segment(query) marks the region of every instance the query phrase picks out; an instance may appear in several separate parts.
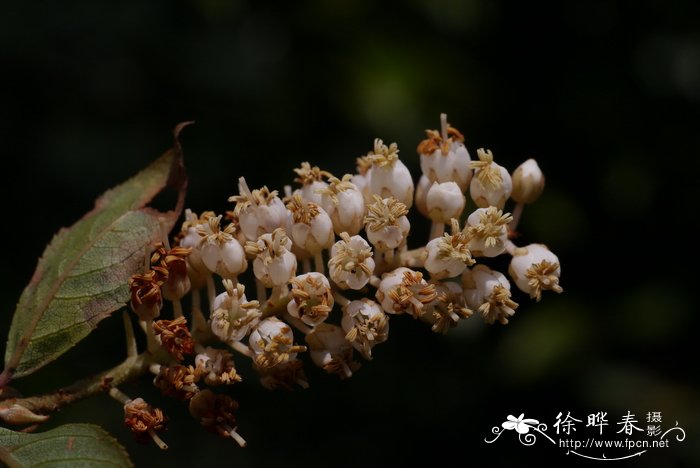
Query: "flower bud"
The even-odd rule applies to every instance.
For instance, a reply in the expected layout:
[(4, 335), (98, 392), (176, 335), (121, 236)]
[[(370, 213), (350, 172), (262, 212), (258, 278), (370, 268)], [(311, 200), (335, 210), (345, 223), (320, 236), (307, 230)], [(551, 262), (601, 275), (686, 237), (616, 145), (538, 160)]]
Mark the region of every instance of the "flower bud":
[(458, 185), (454, 182), (446, 182), (442, 183), (434, 182), (427, 193), (426, 201), (430, 219), (437, 223), (448, 224), (452, 218), (459, 219), (467, 200)]
[(255, 255), (255, 259), (253, 265), (255, 277), (262, 282), (264, 286), (269, 288), (286, 284), (295, 273), (297, 266), (296, 256), (291, 252), (292, 242), (287, 236), (283, 228), (279, 228), (274, 230), (271, 234), (264, 234), (260, 236), (256, 242), (247, 242), (246, 247), (246, 252), (250, 255)]
[(399, 160), (398, 155), (399, 150), (395, 142), (388, 147), (383, 144), (382, 140), (377, 138), (374, 144), (374, 152), (368, 155), (372, 161), (372, 171), (369, 182), (370, 190), (372, 194), (378, 195), (382, 198), (392, 197), (403, 203), (408, 208), (412, 207), (414, 188), (412, 177), (409, 171), (403, 163)]
[(352, 182), (353, 177), (347, 174), (341, 180), (334, 177), (329, 178), (329, 183), (327, 188), (321, 191), (322, 196), (320, 205), (327, 212), (331, 219), (333, 226), (334, 232), (338, 234), (346, 232), (351, 235), (357, 234), (363, 226), (363, 220), (365, 213), (365, 198), (358, 186)]
[(298, 195), (294, 195), (287, 207), (290, 212), (287, 227), (287, 231), (289, 232), (294, 243), (312, 255), (330, 247), (333, 243), (334, 239), (333, 225), (331, 220), (326, 211), (317, 204), (312, 202), (306, 202)]
[(500, 210), (492, 206), (487, 208), (480, 208), (474, 211), (467, 219), (467, 234), (469, 238), (468, 246), (474, 256), (496, 257), (505, 251), (505, 244), (507, 240), (508, 232), (507, 227), (513, 218), (509, 213), (505, 214)]
[(368, 240), (373, 244), (377, 251), (387, 251), (398, 247), (404, 242), (410, 230), (410, 224), (406, 216), (408, 212), (406, 205), (398, 201), (394, 198), (381, 199), (378, 195), (374, 195), (374, 203), (368, 206), (368, 213), (364, 221)]
[(249, 241), (256, 241), (260, 235), (273, 232), (275, 229), (286, 226), (287, 211), (285, 206), (278, 196), (278, 191), (271, 191), (265, 186), (258, 190), (250, 190), (244, 178), (242, 176), (239, 180), (239, 195), (229, 197), (229, 201), (237, 203), (233, 214), (238, 217), (241, 230)]
[(543, 191), (545, 181), (544, 176), (535, 159), (529, 159), (517, 167), (512, 176), (513, 190), (510, 197), (517, 202), (527, 204), (532, 203), (537, 200)]

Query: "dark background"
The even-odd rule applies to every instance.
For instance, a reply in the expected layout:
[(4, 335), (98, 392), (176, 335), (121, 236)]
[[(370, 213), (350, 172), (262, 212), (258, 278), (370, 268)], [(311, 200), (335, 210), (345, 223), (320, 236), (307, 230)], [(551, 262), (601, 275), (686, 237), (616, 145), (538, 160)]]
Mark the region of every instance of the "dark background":
[[(698, 466), (700, 416), (695, 342), (697, 334), (695, 216), (691, 207), (698, 194), (693, 163), (700, 148), (700, 36), (697, 1), (575, 2), (436, 1), (380, 2), (305, 1), (282, 6), (270, 2), (203, 0), (197, 1), (129, 1), (5, 2), (0, 17), (0, 128), (4, 210), (0, 330), (8, 329), (14, 306), (43, 249), (55, 231), (78, 220), (102, 191), (130, 176), (170, 146), (172, 126), (185, 119), (198, 121), (181, 136), (190, 177), (189, 208), (223, 211), (240, 175), (252, 185), (281, 189), (301, 161), (308, 160), (338, 175), (354, 170), (354, 158), (369, 151), (374, 137), (398, 142), (402, 158), (418, 179), (419, 169), (415, 148), (426, 128), (436, 128), (440, 111), (465, 134), (470, 153), (483, 146), (493, 149), (497, 161), (511, 170), (528, 157), (536, 157), (548, 179), (542, 200), (525, 210), (520, 242), (542, 241), (560, 256), (565, 293), (536, 304), (518, 295), (521, 307), (509, 326), (486, 327), (475, 317), (443, 338), (405, 317), (392, 319), (390, 338), (349, 382), (309, 369), (311, 389), (292, 393), (264, 391), (248, 367), (240, 365), (245, 381), (230, 391), (240, 401), (239, 430), (250, 443), (246, 450), (202, 432), (181, 405), (160, 399), (146, 378), (123, 389), (163, 405), (171, 419), (167, 452), (134, 444), (121, 422), (121, 407), (104, 396), (85, 401), (56, 415), (47, 427), (69, 422), (100, 423), (126, 445), (136, 465), (338, 466), (412, 465), (456, 460), (458, 466), (581, 462), (542, 439), (532, 448), (521, 447), (511, 432), (492, 445), (482, 442), (510, 414), (536, 418), (551, 426), (560, 410), (585, 420), (587, 413), (608, 411), (611, 437), (621, 416), (631, 410), (641, 420), (648, 411), (662, 411), (666, 428), (678, 421), (689, 438), (635, 459), (635, 466)], [(27, 394), (47, 391), (123, 359), (121, 320), (117, 313), (84, 342), (55, 363), (14, 384)], [(424, 242), (425, 226), (416, 220), (412, 244)]]

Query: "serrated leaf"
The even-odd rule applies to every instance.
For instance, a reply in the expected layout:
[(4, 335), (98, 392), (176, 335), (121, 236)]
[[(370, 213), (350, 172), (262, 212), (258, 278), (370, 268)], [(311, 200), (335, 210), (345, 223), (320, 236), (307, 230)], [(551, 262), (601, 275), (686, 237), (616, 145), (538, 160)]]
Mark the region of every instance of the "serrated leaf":
[[(58, 232), (43, 253), (32, 279), (21, 295), (10, 329), (5, 357), (5, 369), (0, 377), (0, 388), (12, 378), (28, 375), (58, 357), (88, 335), (100, 321), (125, 305), (129, 298), (128, 278), (143, 267), (145, 249), (161, 239), (161, 223), (170, 231), (183, 208), (186, 182), (177, 135), (183, 124), (175, 129), (176, 143), (174, 147), (132, 178), (103, 194), (95, 203), (95, 208), (72, 226)], [(178, 202), (173, 210), (163, 213), (145, 206), (168, 185), (178, 190)]]
[(87, 424), (68, 424), (42, 433), (22, 433), (0, 428), (0, 460), (10, 467), (26, 467), (43, 466), (72, 468), (77, 467), (117, 467), (134, 466), (122, 445), (99, 426)]

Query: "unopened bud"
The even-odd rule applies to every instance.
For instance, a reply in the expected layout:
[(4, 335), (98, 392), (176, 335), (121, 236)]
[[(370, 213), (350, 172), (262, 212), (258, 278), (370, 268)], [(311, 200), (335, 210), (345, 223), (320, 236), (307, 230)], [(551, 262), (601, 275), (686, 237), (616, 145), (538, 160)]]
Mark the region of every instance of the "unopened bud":
[(534, 159), (529, 159), (517, 167), (512, 176), (513, 189), (510, 197), (517, 202), (527, 204), (532, 203), (538, 199), (543, 191), (545, 181), (543, 173)]

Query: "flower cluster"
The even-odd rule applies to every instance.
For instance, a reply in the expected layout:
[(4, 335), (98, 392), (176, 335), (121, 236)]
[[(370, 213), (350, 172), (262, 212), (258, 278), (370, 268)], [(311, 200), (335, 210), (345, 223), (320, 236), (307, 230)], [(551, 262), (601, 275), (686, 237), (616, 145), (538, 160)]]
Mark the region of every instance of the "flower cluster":
[[(445, 333), (472, 315), (481, 315), (486, 323), (507, 324), (519, 306), (512, 298), (511, 279), (516, 287), (539, 302), (545, 290), (561, 292), (559, 259), (543, 244), (516, 246), (512, 240), (524, 205), (534, 202), (542, 192), (545, 180), (536, 162), (531, 158), (511, 173), (495, 162), (493, 152), (479, 148), (473, 161), (460, 132), (449, 125), (443, 113), (440, 130), (430, 130), (417, 147), (422, 174), (416, 186), (394, 143), (387, 145), (377, 138), (369, 152), (357, 159), (357, 173), (337, 177), (305, 161), (294, 171), (299, 188), (284, 187), (283, 193), (263, 187), (251, 190), (243, 177), (238, 180), (238, 193), (228, 198), (234, 208), (225, 214), (188, 212), (172, 250), (166, 240), (149, 257), (145, 270), (131, 279), (132, 307), (149, 336), (149, 349), (166, 357), (151, 367), (155, 385), (167, 395), (189, 402), (191, 414), (207, 429), (245, 444), (235, 427), (237, 402), (217, 389), (240, 382), (232, 352), (251, 360), (264, 388), (308, 387), (303, 363), (309, 361), (329, 373), (348, 379), (360, 366), (355, 357), (372, 359), (375, 346), (388, 340), (390, 316), (406, 314), (429, 324), (434, 332)], [(160, 427), (163, 416), (140, 402), (132, 403), (127, 413), (147, 422), (129, 423), (139, 438)], [(414, 203), (418, 212), (431, 220), (430, 236), (425, 244), (409, 249), (411, 231), (410, 210)], [(509, 277), (487, 265), (491, 257), (510, 255)], [(174, 320), (158, 320), (164, 299), (173, 302)], [(252, 266), (255, 300), (248, 299), (253, 285), (244, 286), (238, 279)], [(191, 314), (184, 313), (180, 300), (191, 291)], [(513, 215), (504, 210), (510, 199), (513, 204)], [(203, 308), (202, 294), (208, 299)]]

